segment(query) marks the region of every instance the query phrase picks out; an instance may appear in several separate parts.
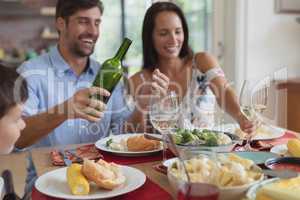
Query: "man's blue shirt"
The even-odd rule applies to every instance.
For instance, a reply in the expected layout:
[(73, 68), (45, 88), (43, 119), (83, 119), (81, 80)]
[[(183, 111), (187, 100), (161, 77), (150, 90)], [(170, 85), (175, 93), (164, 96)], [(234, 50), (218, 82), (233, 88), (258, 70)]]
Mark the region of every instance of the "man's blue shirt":
[[(29, 116), (44, 112), (57, 105), (62, 103), (73, 96), (75, 92), (81, 89), (86, 88), (91, 86), (100, 66), (98, 63), (90, 58), (87, 66), (84, 72), (78, 76), (74, 72), (61, 55), (57, 47), (50, 49), (50, 52), (42, 55), (37, 58), (30, 60), (21, 65), (18, 70), (25, 78), (27, 80), (29, 92), (29, 98), (26, 102), (23, 114), (25, 116)], [(65, 121), (37, 143), (32, 146), (34, 147), (54, 146), (61, 145), (94, 142), (103, 137), (107, 136), (109, 133), (110, 120), (111, 120), (110, 112), (106, 112), (104, 117), (100, 122), (94, 123), (90, 123), (86, 120), (82, 119), (70, 119)], [(110, 101), (107, 106), (107, 111), (111, 110)]]

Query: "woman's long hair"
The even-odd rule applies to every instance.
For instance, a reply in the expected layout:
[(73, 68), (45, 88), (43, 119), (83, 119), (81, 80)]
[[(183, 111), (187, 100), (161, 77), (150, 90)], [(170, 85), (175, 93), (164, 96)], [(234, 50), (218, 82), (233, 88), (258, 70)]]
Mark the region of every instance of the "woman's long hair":
[(189, 33), (187, 24), (186, 20), (182, 11), (176, 4), (169, 2), (157, 2), (153, 4), (152, 5), (147, 11), (144, 18), (142, 31), (143, 53), (143, 68), (150, 69), (155, 69), (158, 63), (158, 55), (155, 49), (153, 39), (153, 33), (155, 24), (155, 20), (158, 14), (164, 11), (168, 11), (176, 13), (180, 19), (182, 24), (184, 35), (184, 39), (182, 47), (180, 52), (179, 55), (180, 58), (184, 58), (192, 54), (192, 51), (188, 44), (189, 38)]

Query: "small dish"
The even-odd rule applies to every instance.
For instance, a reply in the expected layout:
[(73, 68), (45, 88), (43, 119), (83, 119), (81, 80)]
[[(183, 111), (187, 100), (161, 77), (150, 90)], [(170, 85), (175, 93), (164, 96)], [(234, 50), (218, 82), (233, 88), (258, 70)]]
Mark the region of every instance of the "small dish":
[(290, 153), (288, 152), (288, 148), (286, 144), (279, 144), (281, 145), (276, 145), (271, 148), (270, 151), (270, 152), (275, 153), (281, 156), (290, 157), (291, 157)]
[[(269, 152), (254, 152), (243, 151), (239, 152), (229, 152), (237, 155), (243, 158), (251, 160), (257, 165), (265, 164), (266, 160), (273, 158), (278, 158), (279, 156), (277, 154)], [(227, 154), (226, 152), (225, 154)]]
[(296, 171), (296, 172), (300, 173), (300, 158), (292, 157), (282, 157), (278, 158), (273, 158), (269, 159), (265, 162), (265, 166), (270, 169), (276, 169), (278, 170), (283, 169)]

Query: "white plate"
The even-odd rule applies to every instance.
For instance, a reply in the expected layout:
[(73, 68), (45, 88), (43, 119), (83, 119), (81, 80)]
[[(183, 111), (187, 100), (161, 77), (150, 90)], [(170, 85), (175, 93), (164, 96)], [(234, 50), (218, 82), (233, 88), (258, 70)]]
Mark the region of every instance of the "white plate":
[(126, 139), (131, 136), (142, 135), (137, 133), (138, 134), (124, 134), (111, 136), (98, 140), (95, 144), (96, 147), (101, 150), (107, 152), (122, 156), (145, 156), (153, 154), (161, 151), (162, 150), (162, 146), (161, 148), (149, 151), (127, 151), (115, 150), (110, 148), (106, 146), (106, 142), (110, 139), (113, 139), (113, 141), (119, 141), (122, 139)]
[[(254, 140), (269, 140), (278, 138), (282, 137), (285, 133), (285, 130), (282, 128), (270, 125), (269, 126), (263, 125), (262, 125), (265, 130), (266, 130), (271, 134), (263, 135), (256, 135), (251, 139)], [(238, 124), (231, 123), (233, 124), (223, 124), (219, 126), (217, 126), (213, 128), (214, 130), (223, 131), (229, 132), (235, 134), (236, 129), (240, 127), (239, 126)]]
[(288, 151), (287, 145), (285, 144), (279, 144), (281, 145), (276, 145), (271, 148), (270, 151), (270, 152), (283, 156), (290, 156), (289, 152)]
[(166, 166), (164, 167), (169, 168), (169, 166), (171, 166), (173, 162), (174, 162), (179, 158), (175, 157), (173, 158), (168, 159), (164, 161), (163, 162), (163, 166)]
[(273, 179), (268, 179), (260, 182), (254, 185), (247, 191), (246, 195), (246, 199), (249, 200), (255, 200), (256, 198), (256, 194), (259, 189), (263, 186), (274, 182), (280, 179), (276, 178), (271, 178)]
[(4, 181), (2, 177), (0, 177), (0, 199), (2, 199), (4, 195)]
[(125, 166), (121, 166), (122, 171), (126, 178), (126, 181), (124, 185), (114, 189), (115, 190), (109, 190), (99, 189), (95, 184), (90, 184), (91, 188), (90, 189), (90, 194), (82, 196), (72, 195), (67, 183), (66, 175), (66, 171), (67, 167), (66, 167), (51, 171), (41, 176), (36, 180), (35, 185), (36, 189), (40, 192), (46, 195), (57, 198), (78, 200), (91, 199), (104, 199), (113, 197), (121, 195), (132, 191), (142, 186), (146, 182), (146, 177), (144, 173), (137, 169), (131, 167)]

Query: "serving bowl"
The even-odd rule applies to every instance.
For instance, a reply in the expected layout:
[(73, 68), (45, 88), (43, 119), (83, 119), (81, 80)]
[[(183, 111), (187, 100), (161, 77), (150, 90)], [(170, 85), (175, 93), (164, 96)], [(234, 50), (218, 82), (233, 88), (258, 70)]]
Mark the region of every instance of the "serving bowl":
[[(218, 145), (214, 146), (210, 146), (205, 144), (176, 144), (176, 146), (179, 151), (183, 151), (188, 152), (192, 155), (197, 154), (200, 152), (206, 151), (211, 152), (219, 153), (230, 152), (235, 146), (237, 144), (243, 141), (236, 135), (228, 132), (217, 131), (213, 130), (212, 133), (217, 134), (224, 134), (228, 136), (231, 140), (231, 142), (227, 144)], [(174, 155), (178, 156), (176, 153), (176, 151), (172, 145), (169, 144), (171, 143), (167, 141), (168, 145), (168, 147), (172, 152)]]
[[(261, 176), (256, 180), (250, 183), (245, 184), (237, 186), (233, 186), (219, 187), (220, 192), (219, 199), (217, 200), (237, 200), (242, 199), (245, 195), (248, 189), (252, 186), (258, 183), (263, 180), (264, 176), (262, 173)], [(171, 171), (172, 165), (171, 163), (168, 167), (167, 175), (169, 183), (172, 189), (175, 193), (178, 191), (179, 191), (180, 186), (187, 182), (186, 181), (176, 177)], [(176, 160), (173, 161), (176, 162)], [(259, 166), (254, 166), (257, 167)]]

